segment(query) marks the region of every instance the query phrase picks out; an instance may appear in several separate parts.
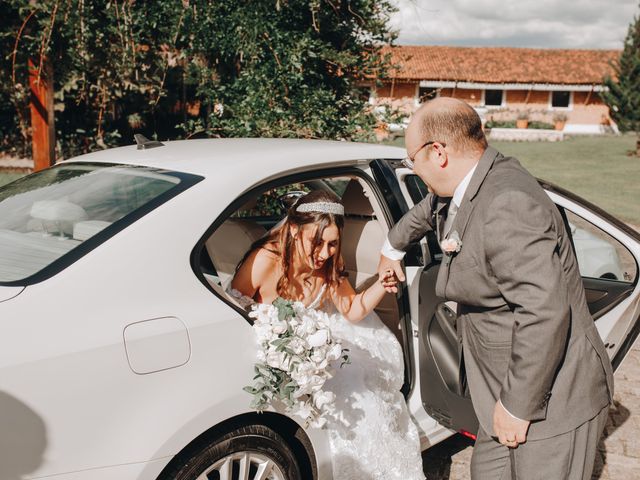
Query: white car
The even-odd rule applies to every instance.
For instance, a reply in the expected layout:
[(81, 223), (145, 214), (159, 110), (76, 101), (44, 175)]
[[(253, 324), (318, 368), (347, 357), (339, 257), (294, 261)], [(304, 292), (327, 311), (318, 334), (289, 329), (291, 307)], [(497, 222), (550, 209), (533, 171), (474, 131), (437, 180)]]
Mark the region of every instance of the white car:
[[(341, 195), (346, 210), (343, 250), (349, 276), (358, 288), (375, 277), (379, 249), (389, 229), (425, 191), (418, 178), (398, 162), (406, 154), (402, 148), (342, 142), (265, 139), (224, 139), (142, 143), (81, 156), (0, 187), (0, 479), (112, 480), (199, 479), (331, 479), (331, 463), (324, 430), (307, 429), (280, 411), (256, 414), (243, 387), (252, 382), (256, 342), (247, 314), (224, 293), (224, 286), (251, 243), (282, 218), (281, 201), (313, 189), (330, 189)], [(405, 395), (425, 449), (461, 430), (470, 436), (477, 424), (466, 391), (460, 391), (457, 344), (451, 304), (435, 297), (434, 283), (441, 254), (431, 233), (406, 256), (407, 283), (396, 297), (390, 296), (376, 310), (402, 343), (405, 354)], [(584, 277), (588, 301), (615, 367), (619, 365), (638, 333), (640, 287), (637, 281), (640, 235), (567, 192), (542, 184), (558, 207), (609, 235), (628, 255), (628, 281)]]

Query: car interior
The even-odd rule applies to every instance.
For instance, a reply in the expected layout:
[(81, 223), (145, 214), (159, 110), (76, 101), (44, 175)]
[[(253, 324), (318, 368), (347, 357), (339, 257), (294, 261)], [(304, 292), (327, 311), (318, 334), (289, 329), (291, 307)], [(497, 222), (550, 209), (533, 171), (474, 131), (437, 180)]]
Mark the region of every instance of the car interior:
[[(366, 181), (353, 175), (318, 179), (301, 183), (291, 184), (268, 191), (257, 192), (253, 197), (225, 220), (205, 241), (201, 262), (204, 277), (217, 293), (231, 303), (238, 304), (233, 297), (224, 292), (230, 282), (238, 264), (256, 240), (264, 235), (283, 218), (287, 208), (298, 196), (315, 189), (329, 189), (340, 197), (345, 209), (345, 222), (342, 237), (342, 253), (349, 280), (357, 291), (363, 290), (376, 280), (379, 253), (388, 230), (386, 223), (378, 219), (382, 218), (382, 211)], [(403, 344), (399, 308), (395, 296), (387, 295), (375, 310), (382, 320)]]

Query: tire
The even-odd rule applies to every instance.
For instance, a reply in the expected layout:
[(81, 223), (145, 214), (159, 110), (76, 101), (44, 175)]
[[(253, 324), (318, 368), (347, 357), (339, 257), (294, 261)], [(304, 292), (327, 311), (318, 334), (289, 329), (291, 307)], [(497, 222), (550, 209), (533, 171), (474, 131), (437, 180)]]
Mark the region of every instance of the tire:
[[(283, 438), (271, 428), (261, 425), (251, 425), (238, 428), (222, 436), (196, 444), (179, 459), (171, 470), (163, 472), (160, 478), (167, 480), (253, 480), (259, 478), (267, 480), (302, 480), (299, 464), (292, 450)], [(246, 476), (241, 475), (242, 469), (248, 470)], [(264, 469), (271, 471), (264, 477)]]

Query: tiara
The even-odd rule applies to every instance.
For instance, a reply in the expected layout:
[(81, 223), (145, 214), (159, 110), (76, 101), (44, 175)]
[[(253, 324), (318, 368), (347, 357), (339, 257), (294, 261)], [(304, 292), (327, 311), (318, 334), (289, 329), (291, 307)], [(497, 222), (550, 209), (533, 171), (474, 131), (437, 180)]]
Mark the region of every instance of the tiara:
[(339, 215), (344, 216), (344, 209), (343, 205), (339, 203), (329, 202), (315, 202), (311, 203), (303, 203), (296, 207), (296, 212), (306, 212), (304, 213), (312, 212), (330, 214)]

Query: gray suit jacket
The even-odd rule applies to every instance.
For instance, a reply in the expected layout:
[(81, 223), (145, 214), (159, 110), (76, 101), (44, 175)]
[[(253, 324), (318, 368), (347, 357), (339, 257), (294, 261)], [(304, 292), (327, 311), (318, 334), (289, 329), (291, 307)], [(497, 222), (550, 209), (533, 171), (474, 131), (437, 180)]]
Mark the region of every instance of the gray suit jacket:
[[(474, 408), (483, 429), (493, 435), (493, 410), (498, 397), (511, 413), (520, 418), (532, 420), (528, 439), (546, 438), (570, 431), (593, 417), (612, 400), (613, 378), (611, 363), (587, 307), (584, 289), (577, 262), (561, 214), (535, 179), (513, 158), (505, 157), (490, 146), (481, 157), (450, 230), (458, 233), (462, 243), (460, 253), (444, 255), (436, 285), (436, 292), (440, 297), (458, 302), (457, 330), (463, 349), (467, 378)], [(402, 250), (425, 234), (427, 230), (441, 228), (444, 202), (431, 194), (406, 214), (388, 234), (392, 247)]]

